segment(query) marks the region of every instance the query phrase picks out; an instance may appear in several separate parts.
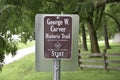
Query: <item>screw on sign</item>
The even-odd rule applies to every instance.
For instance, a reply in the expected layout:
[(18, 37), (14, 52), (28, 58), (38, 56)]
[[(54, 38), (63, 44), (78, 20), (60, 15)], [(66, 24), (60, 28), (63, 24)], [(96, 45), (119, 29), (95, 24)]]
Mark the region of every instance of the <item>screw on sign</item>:
[(57, 55), (59, 59), (60, 58), (63, 59), (67, 59), (71, 58), (71, 48), (72, 44), (71, 46), (72, 42), (72, 18), (69, 16), (45, 16), (44, 19), (44, 57), (47, 58), (52, 59), (56, 58)]

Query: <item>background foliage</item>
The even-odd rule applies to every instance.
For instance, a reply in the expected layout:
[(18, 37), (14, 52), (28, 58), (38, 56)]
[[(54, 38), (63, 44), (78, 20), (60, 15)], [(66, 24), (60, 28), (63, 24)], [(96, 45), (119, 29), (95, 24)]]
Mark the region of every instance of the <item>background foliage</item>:
[[(26, 43), (29, 39), (30, 40), (34, 39), (35, 36), (33, 35), (35, 34), (34, 27), (34, 19), (35, 15), (39, 13), (44, 14), (44, 13), (53, 14), (59, 14), (63, 13), (68, 14), (78, 14), (80, 17), (80, 25), (83, 24), (85, 24), (85, 30), (86, 28), (89, 32), (89, 27), (88, 29), (87, 24), (88, 22), (92, 20), (94, 22), (91, 24), (95, 25), (91, 28), (94, 32), (95, 28), (97, 31), (98, 36), (99, 34), (99, 39), (102, 35), (101, 30), (102, 30), (101, 23), (102, 19), (101, 14), (102, 9), (101, 6), (105, 5), (105, 9), (102, 15), (103, 17), (104, 13), (109, 14), (112, 16), (111, 18), (110, 16), (106, 16), (107, 24), (108, 29), (109, 37), (111, 37), (117, 32), (119, 32), (120, 18), (120, 8), (119, 0), (107, 0), (104, 2), (105, 0), (0, 0), (0, 46), (0, 62), (3, 62), (4, 58), (4, 54), (8, 54), (10, 53), (13, 55), (17, 54), (16, 53), (17, 47), (16, 45), (18, 44), (16, 40), (14, 40), (13, 35), (18, 35), (22, 42)], [(92, 19), (87, 22), (87, 20), (88, 18)], [(98, 28), (97, 29), (96, 28), (96, 24)], [(109, 4), (106, 3), (111, 3)], [(95, 43), (94, 45), (96, 45)], [(113, 3), (114, 2), (116, 3)]]

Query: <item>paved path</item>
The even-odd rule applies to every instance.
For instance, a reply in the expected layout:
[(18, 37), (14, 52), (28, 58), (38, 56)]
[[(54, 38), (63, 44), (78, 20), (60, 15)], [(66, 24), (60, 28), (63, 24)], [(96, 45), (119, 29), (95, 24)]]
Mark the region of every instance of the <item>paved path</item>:
[(4, 59), (5, 64), (8, 64), (20, 59), (24, 57), (24, 56), (33, 52), (35, 52), (35, 46), (31, 46), (33, 47), (30, 47), (23, 49), (18, 50), (16, 55), (15, 55), (13, 58), (11, 54), (7, 55), (5, 55), (5, 61)]

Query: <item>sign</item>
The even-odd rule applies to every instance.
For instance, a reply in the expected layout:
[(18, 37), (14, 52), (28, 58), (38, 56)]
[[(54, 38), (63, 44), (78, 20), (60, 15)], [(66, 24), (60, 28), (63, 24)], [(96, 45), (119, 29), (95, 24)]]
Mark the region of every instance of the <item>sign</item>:
[(57, 57), (61, 59), (67, 59), (71, 58), (71, 54), (72, 50), (71, 52), (72, 40), (72, 18), (69, 16), (45, 16), (44, 19), (44, 57), (46, 58), (53, 59)]
[[(48, 52), (49, 52), (53, 49), (57, 51), (57, 50), (62, 51), (65, 53), (64, 57), (62, 56), (61, 58), (59, 55), (59, 57), (61, 60), (61, 71), (73, 71), (77, 69), (78, 67), (78, 46), (79, 30), (79, 16), (75, 14), (62, 14), (64, 15), (56, 14), (37, 14), (35, 17), (35, 41), (36, 39), (35, 44), (35, 65), (36, 71), (41, 72), (49, 72), (53, 71), (53, 66), (54, 68), (53, 64), (55, 60), (54, 58), (56, 57), (54, 56), (50, 56), (49, 55), (47, 59), (47, 55), (45, 60), (45, 54), (51, 54), (49, 53), (45, 53), (45, 49), (44, 49), (46, 46), (46, 50)], [(56, 34), (60, 35), (60, 40), (59, 37), (55, 38), (50, 38), (54, 36), (47, 36), (46, 35), (46, 33), (49, 33), (51, 35), (51, 34), (56, 35)], [(62, 38), (62, 34), (66, 34), (64, 35), (70, 34), (70, 38), (68, 37), (69, 38), (65, 37), (67, 38)], [(53, 31), (53, 29), (55, 30), (54, 31), (59, 30), (58, 32), (51, 32), (50, 29), (50, 28), (53, 24), (54, 28), (52, 27), (51, 30)], [(51, 45), (53, 46), (51, 47), (47, 47), (49, 45), (44, 45), (46, 44), (44, 43), (48, 42), (50, 46)], [(65, 25), (64, 19), (67, 19), (65, 18), (70, 19), (68, 20), (70, 21), (66, 20), (66, 24)], [(57, 42), (57, 47), (54, 46), (54, 43)], [(58, 46), (59, 42), (62, 46)], [(54, 60), (49, 60), (49, 58), (50, 57), (50, 59), (54, 59)], [(47, 19), (49, 23), (47, 25)], [(51, 40), (51, 44), (49, 42), (49, 40)], [(69, 57), (66, 58), (65, 54), (66, 55)], [(68, 59), (70, 57), (69, 61), (65, 59)], [(58, 42), (56, 41), (53, 40), (58, 40)], [(45, 38), (46, 36), (48, 38)], [(67, 40), (67, 41), (64, 41), (66, 40)], [(68, 41), (68, 45), (67, 42)], [(72, 52), (72, 56), (71, 54)], [(67, 55), (71, 55), (69, 56)], [(57, 22), (54, 22), (55, 21)], [(70, 46), (72, 47), (69, 47)]]

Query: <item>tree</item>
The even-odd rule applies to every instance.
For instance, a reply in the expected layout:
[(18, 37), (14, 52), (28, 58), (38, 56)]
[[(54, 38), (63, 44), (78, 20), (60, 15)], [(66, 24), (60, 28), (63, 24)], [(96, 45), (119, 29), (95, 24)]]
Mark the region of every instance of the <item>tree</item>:
[[(105, 7), (105, 5), (109, 3), (117, 2), (120, 0), (102, 0), (104, 1), (100, 0), (96, 1), (93, 2), (88, 0), (86, 1), (83, 0), (82, 5), (83, 9), (81, 7), (80, 11), (81, 9), (81, 13), (82, 11), (81, 15), (82, 13), (86, 14), (84, 18), (85, 18), (87, 23), (88, 23), (88, 27), (87, 27), (89, 32), (90, 38), (91, 48), (91, 52), (94, 53), (100, 53), (98, 42), (96, 32), (97, 31), (99, 26), (100, 26), (102, 18), (104, 13)], [(84, 8), (85, 10), (84, 11), (86, 12), (82, 12), (83, 11)]]
[(27, 8), (23, 6), (22, 5), (22, 1), (24, 0), (0, 0), (0, 46), (1, 44), (0, 49), (0, 60), (1, 64), (3, 62), (5, 57), (4, 55), (7, 54), (11, 53), (14, 56), (16, 54), (17, 48), (17, 42), (14, 40), (13, 35), (20, 35), (20, 36), (22, 40), (22, 42), (27, 42), (28, 39), (32, 39), (30, 38), (35, 35), (33, 33), (34, 29), (33, 24), (31, 18), (34, 18), (30, 16), (32, 16), (32, 12), (29, 10), (27, 10)]
[(84, 24), (81, 25), (82, 31), (82, 42), (83, 50), (88, 51), (87, 43), (86, 34), (86, 30)]
[(105, 44), (105, 49), (110, 49), (109, 41), (108, 36), (108, 31), (106, 21), (106, 17), (103, 18), (103, 24), (102, 22), (103, 26), (103, 33)]
[[(120, 19), (119, 16), (120, 16), (119, 12), (120, 13), (120, 8), (119, 8), (120, 7), (120, 4), (117, 4), (117, 3), (112, 3), (112, 4), (110, 4), (107, 6), (108, 7), (105, 12), (105, 14), (104, 14), (107, 17), (107, 22), (109, 22), (110, 23), (110, 27), (111, 25), (114, 24), (114, 26), (117, 26), (115, 27), (116, 28), (116, 30), (114, 30), (115, 32), (120, 32)], [(112, 22), (110, 20), (112, 20)], [(113, 23), (112, 22), (113, 22)], [(113, 29), (113, 28), (112, 29)]]
[[(94, 53), (100, 53), (98, 42), (97, 38), (96, 31), (98, 28), (100, 24), (102, 17), (103, 12), (104, 10), (104, 6), (99, 8), (99, 7), (96, 8), (93, 3), (94, 2), (87, 0), (89, 1), (85, 2), (81, 5), (84, 7), (82, 8), (81, 9), (81, 13), (82, 11), (84, 15), (85, 14), (86, 14), (85, 17), (84, 17), (88, 25), (89, 26), (87, 26), (90, 37), (91, 48), (91, 52)], [(83, 9), (87, 9), (85, 10), (84, 11), (85, 11), (84, 13), (83, 11)]]
[[(4, 57), (5, 52), (7, 54), (11, 52), (12, 55), (15, 55), (16, 53), (17, 48), (16, 45), (16, 41), (15, 43), (12, 37), (12, 34), (16, 33), (15, 32), (15, 30), (13, 26), (11, 25), (13, 24), (9, 24), (10, 22), (10, 21), (13, 22), (15, 20), (16, 16), (13, 16), (14, 15), (13, 12), (14, 14), (13, 9), (16, 7), (9, 5), (3, 5), (2, 1), (0, 1), (1, 6), (0, 7), (0, 24), (1, 22), (0, 27), (0, 46), (1, 44), (0, 51), (0, 62), (2, 63), (4, 59), (5, 55)], [(12, 15), (12, 18), (12, 20), (11, 17), (8, 15)], [(8, 20), (9, 19), (9, 22)], [(14, 29), (11, 29), (12, 28)]]

